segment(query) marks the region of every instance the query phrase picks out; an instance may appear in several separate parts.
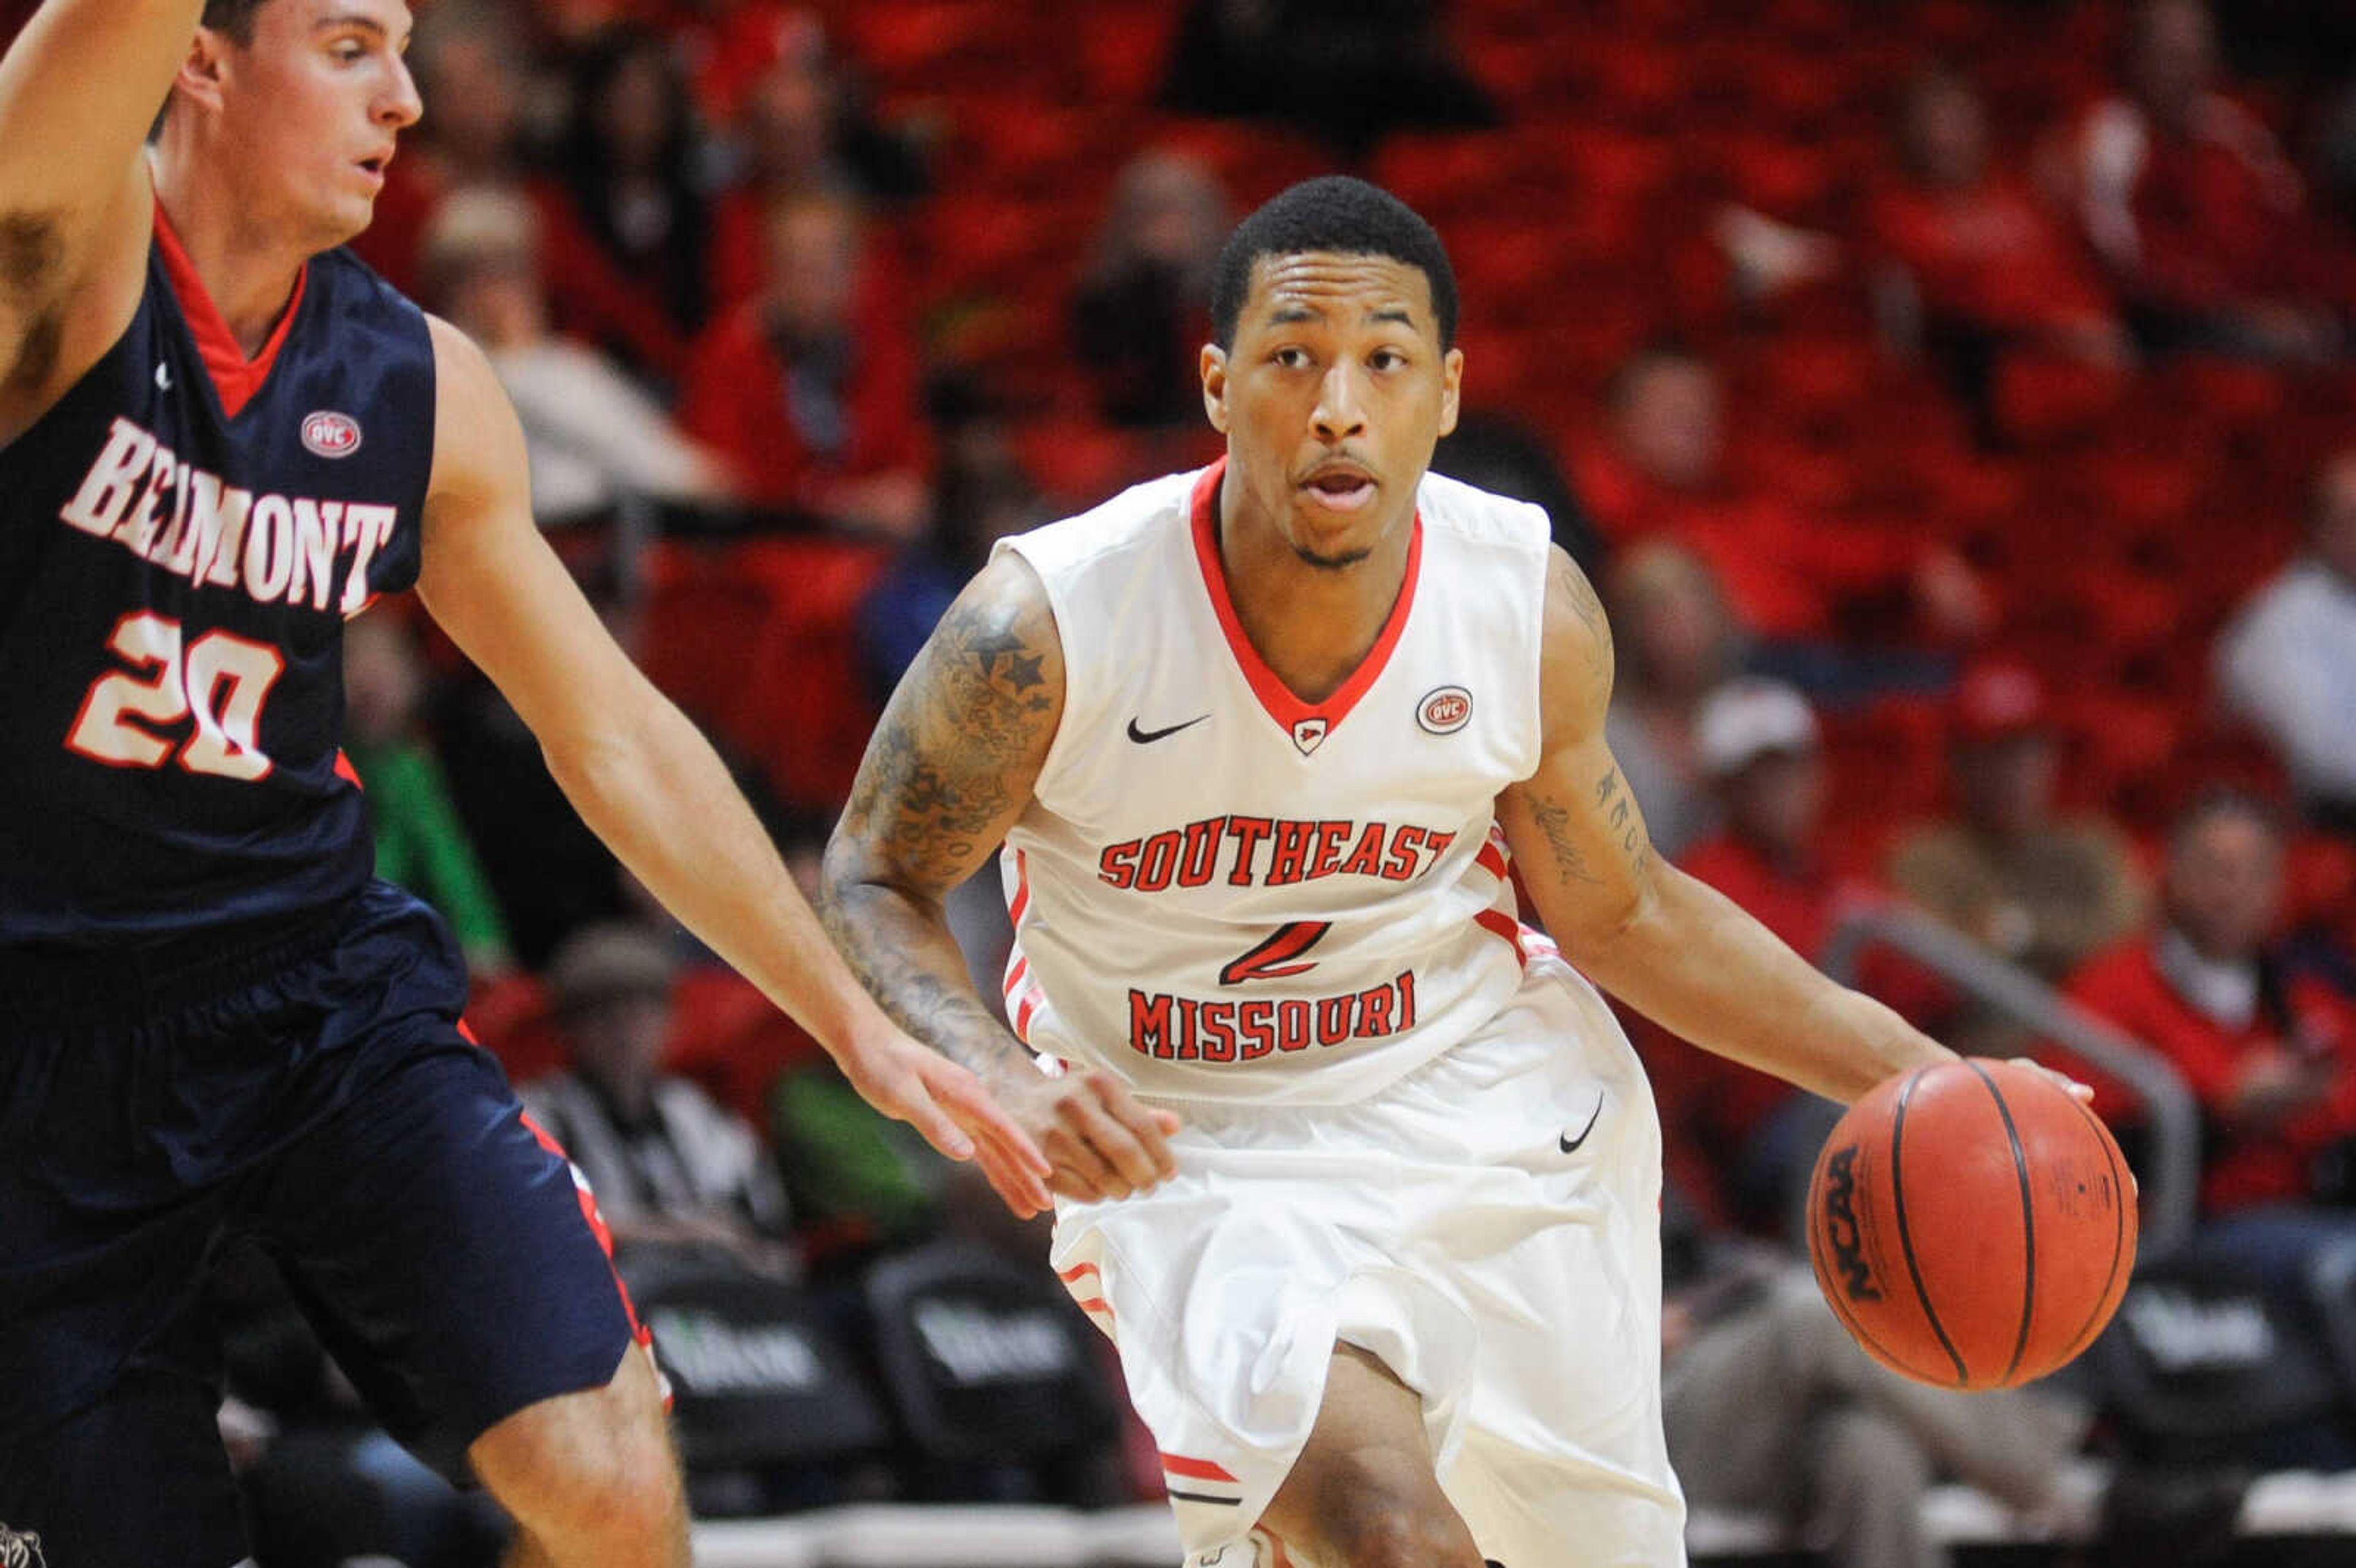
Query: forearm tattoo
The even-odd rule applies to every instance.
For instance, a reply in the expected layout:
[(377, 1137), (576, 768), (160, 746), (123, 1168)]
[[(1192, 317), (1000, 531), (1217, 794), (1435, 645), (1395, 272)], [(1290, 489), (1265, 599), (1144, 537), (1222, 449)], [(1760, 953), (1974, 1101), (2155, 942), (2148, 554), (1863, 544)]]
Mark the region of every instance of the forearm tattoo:
[(871, 741), (830, 854), (821, 915), (860, 978), (899, 1025), (969, 1067), (1019, 1051), (1004, 1028), (974, 993), (962, 958), (941, 919), (938, 901), (987, 855), (1023, 799), (1053, 730), (1057, 706), (1051, 693), (1052, 634), (1025, 633), (1025, 608), (980, 599), (953, 604), (888, 707)]

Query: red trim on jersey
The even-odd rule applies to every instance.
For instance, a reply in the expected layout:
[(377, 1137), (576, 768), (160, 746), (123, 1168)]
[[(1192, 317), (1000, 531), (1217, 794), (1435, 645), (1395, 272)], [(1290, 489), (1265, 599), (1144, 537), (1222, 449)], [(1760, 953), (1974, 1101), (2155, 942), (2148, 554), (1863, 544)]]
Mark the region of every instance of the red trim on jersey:
[(346, 752), (340, 747), (337, 752), (334, 769), (335, 774), (349, 783), (356, 788), (365, 789), (365, 785), (359, 773)]
[(1211, 1480), (1239, 1484), (1236, 1477), (1214, 1462), (1161, 1452), (1160, 1457), (1164, 1469), (1170, 1474), (1194, 1479)]
[(1067, 1269), (1059, 1271), (1056, 1277), (1067, 1284), (1076, 1283), (1082, 1276), (1093, 1274), (1102, 1277), (1098, 1264), (1087, 1261)]
[(299, 310), (307, 280), (307, 261), (298, 272), (292, 293), (271, 335), (259, 353), (249, 361), (219, 310), (171, 224), (159, 199), (155, 208), (155, 234), (172, 287), (227, 417), (235, 419), (266, 380)]
[(1512, 916), (1497, 910), (1481, 910), (1472, 916), (1475, 923), (1505, 941), (1513, 947), (1518, 965), (1526, 968), (1529, 955), (1523, 944), (1520, 923)]
[(1485, 843), (1476, 856), (1476, 865), (1489, 871), (1502, 881), (1508, 877), (1508, 862), (1505, 853), (1494, 839)]
[(1009, 969), (1002, 987), (1002, 993), (1010, 1001), (1022, 987), (1029, 968), (1027, 956), (1018, 955)]
[(1034, 991), (1024, 998), (1018, 1008), (1013, 1020), (1014, 1031), (1024, 1045), (1029, 1045), (1029, 1029), (1039, 1005), (1040, 996)]
[(1027, 877), (1027, 862), (1022, 850), (1018, 848), (1015, 852), (1015, 867), (1017, 873), (1017, 891), (1009, 907), (1010, 923), (1018, 926), (1027, 912), (1031, 900), (1031, 891)]
[(1192, 520), (1196, 556), (1216, 617), (1243, 675), (1271, 718), (1290, 736), (1304, 720), (1322, 719), (1330, 735), (1380, 676), (1403, 633), (1419, 581), (1423, 530), (1419, 511), (1413, 517), (1403, 581), (1388, 616), (1373, 647), (1340, 688), (1320, 703), (1306, 703), (1287, 687), (1249, 640), (1236, 612), (1226, 581), (1213, 506), (1226, 465), (1224, 457), (1211, 466), (1198, 483), (1192, 499)]

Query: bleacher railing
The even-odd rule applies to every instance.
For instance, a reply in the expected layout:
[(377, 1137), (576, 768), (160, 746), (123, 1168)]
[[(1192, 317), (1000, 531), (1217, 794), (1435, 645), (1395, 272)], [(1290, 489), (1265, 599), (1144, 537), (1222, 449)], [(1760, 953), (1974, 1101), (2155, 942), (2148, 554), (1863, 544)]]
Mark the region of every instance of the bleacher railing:
[(2139, 1101), (2148, 1137), (2141, 1185), (2139, 1260), (2151, 1261), (2169, 1255), (2188, 1239), (2196, 1219), (2201, 1146), (2200, 1115), (2196, 1102), (2176, 1070), (2156, 1052), (2079, 1008), (2029, 971), (1987, 952), (1962, 933), (1925, 912), (1895, 903), (1863, 903), (1837, 922), (1819, 955), (1820, 965), (1836, 979), (1853, 984), (1863, 953), (1874, 946), (1887, 947), (1931, 971), (1991, 1010), (2074, 1053), (2120, 1083)]

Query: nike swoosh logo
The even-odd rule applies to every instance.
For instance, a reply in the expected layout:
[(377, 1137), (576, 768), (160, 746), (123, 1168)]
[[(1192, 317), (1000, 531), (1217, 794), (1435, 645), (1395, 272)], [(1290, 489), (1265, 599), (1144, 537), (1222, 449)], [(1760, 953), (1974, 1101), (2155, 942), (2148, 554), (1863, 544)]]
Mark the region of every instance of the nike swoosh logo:
[(1603, 1099), (1603, 1094), (1600, 1091), (1595, 1105), (1587, 1123), (1575, 1138), (1566, 1134), (1561, 1136), (1558, 1141), (1561, 1152), (1566, 1155), (1575, 1153), (1586, 1142), (1599, 1117)]
[(1141, 745), (1152, 742), (1206, 720), (1211, 715), (1206, 713), (1194, 719), (1162, 729), (1149, 731), (1141, 730), (1135, 716), (1128, 723), (1127, 730), (1128, 739)]

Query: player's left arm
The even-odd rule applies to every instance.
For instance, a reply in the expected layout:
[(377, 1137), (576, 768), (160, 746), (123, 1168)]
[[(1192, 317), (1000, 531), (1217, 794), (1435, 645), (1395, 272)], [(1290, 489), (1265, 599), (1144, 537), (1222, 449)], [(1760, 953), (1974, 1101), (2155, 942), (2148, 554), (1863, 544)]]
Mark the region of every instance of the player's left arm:
[(1015, 1207), (1044, 1208), (1046, 1160), (969, 1071), (909, 1038), (883, 1014), (832, 947), (767, 837), (702, 734), (629, 662), (539, 533), (530, 510), (528, 466), (520, 425), (486, 357), (454, 326), (432, 321), (438, 385), (434, 465), (425, 511), (420, 597), (437, 622), (497, 685), (536, 736), (553, 775), (589, 827), (680, 921), (813, 1034), (878, 1110), (909, 1122), (950, 1157), (978, 1157), (995, 1187)]
[(1603, 988), (1687, 1040), (1846, 1104), (1890, 1074), (1953, 1057), (1884, 1005), (1827, 979), (1725, 895), (1663, 861), (1652, 849), (1641, 811), (1604, 739), (1604, 720), (1613, 677), (1613, 647), (1601, 605), (1582, 571), (1558, 548), (1547, 588), (1541, 672), (1542, 754), (1537, 772), (1499, 796), (1498, 815), (1532, 901), (1568, 956)]

